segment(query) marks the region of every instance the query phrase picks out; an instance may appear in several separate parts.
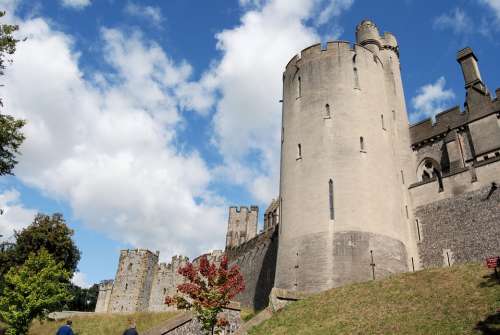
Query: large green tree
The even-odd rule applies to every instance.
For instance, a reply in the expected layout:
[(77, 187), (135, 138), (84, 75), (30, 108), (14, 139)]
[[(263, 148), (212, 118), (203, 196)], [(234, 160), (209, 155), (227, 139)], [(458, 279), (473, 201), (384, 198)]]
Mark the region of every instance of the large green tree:
[(61, 214), (54, 214), (50, 216), (43, 214), (37, 214), (32, 224), (21, 231), (14, 233), (15, 244), (8, 248), (0, 251), (0, 292), (1, 294), (4, 284), (3, 276), (8, 272), (11, 267), (22, 265), (27, 259), (31, 253), (37, 253), (44, 248), (54, 257), (57, 262), (62, 262), (65, 269), (73, 274), (77, 267), (78, 262), (80, 258), (80, 252), (73, 241), (72, 237), (74, 233), (66, 224)]
[(57, 262), (62, 262), (65, 269), (72, 274), (76, 271), (78, 263), (80, 259), (80, 252), (72, 239), (74, 231), (67, 226), (62, 214), (56, 213), (51, 216), (38, 213), (32, 224), (19, 232), (15, 232), (15, 238), (16, 240), (14, 250), (17, 264), (22, 264), (28, 257), (31, 253), (35, 253), (42, 249), (46, 250), (54, 257)]
[(42, 250), (37, 254), (31, 254), (23, 265), (11, 268), (5, 277), (5, 286), (0, 299), (0, 317), (8, 326), (7, 335), (23, 335), (27, 334), (31, 321), (36, 318), (44, 320), (48, 313), (56, 310), (63, 302), (71, 300), (72, 298), (68, 288), (71, 275), (70, 271), (66, 270), (62, 262), (57, 263), (53, 257), (46, 250)]
[[(12, 174), (14, 167), (17, 163), (16, 157), (19, 153), (19, 148), (25, 138), (20, 129), (25, 125), (26, 121), (16, 119), (11, 116), (0, 113), (0, 175), (5, 175)], [(0, 76), (4, 74), (6, 64), (12, 61), (11, 57), (16, 50), (16, 45), (18, 41), (13, 35), (19, 28), (17, 25), (4, 24), (0, 24)], [(5, 12), (0, 11), (0, 19), (5, 16)], [(0, 106), (3, 107), (3, 103), (0, 97)]]

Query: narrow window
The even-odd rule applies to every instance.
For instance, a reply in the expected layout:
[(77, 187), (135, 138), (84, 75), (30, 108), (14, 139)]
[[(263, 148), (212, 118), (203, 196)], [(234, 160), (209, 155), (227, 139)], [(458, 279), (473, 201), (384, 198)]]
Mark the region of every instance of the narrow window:
[(406, 205), (405, 204), (406, 217), (409, 218), (408, 206)]
[(366, 152), (365, 149), (365, 145), (364, 138), (362, 137), (360, 137), (360, 151), (362, 152)]
[(402, 169), (400, 172), (401, 172), (401, 177), (402, 183), (404, 186), (405, 182), (404, 173)]
[(324, 114), (324, 118), (331, 118), (330, 107), (329, 103), (328, 105), (327, 103), (325, 106)]
[(386, 130), (385, 125), (384, 119), (384, 115), (382, 113), (381, 115), (381, 126), (383, 130)]
[(421, 240), (420, 225), (418, 219), (416, 221), (416, 225), (417, 231), (418, 241), (422, 241)]
[(331, 178), (329, 181), (329, 204), (330, 216), (330, 220), (334, 220), (335, 216), (334, 209), (334, 188), (333, 181)]
[(281, 136), (281, 141), (283, 144), (284, 140), (284, 127), (282, 127)]
[(167, 291), (167, 290), (165, 287), (163, 290), (163, 294), (166, 295)]
[(299, 75), (298, 79), (297, 88), (297, 98), (300, 98), (301, 97), (302, 87), (301, 78)]
[(302, 157), (302, 149), (301, 144), (298, 144), (297, 149), (297, 159), (301, 159)]
[(359, 81), (359, 77), (358, 70), (355, 66), (353, 69), (354, 77), (354, 88), (356, 89), (360, 89)]
[(126, 283), (125, 288), (125, 292), (128, 288), (128, 283)]
[(353, 57), (352, 61), (353, 63), (353, 67), (354, 83), (354, 87), (355, 89), (359, 89), (360, 88), (359, 81), (359, 77), (358, 70), (356, 64), (356, 60), (357, 56), (356, 53)]
[(395, 110), (392, 110), (393, 121), (394, 120), (396, 120), (396, 114)]
[(130, 271), (132, 270), (132, 266), (133, 266), (131, 262), (128, 266), (127, 270)]

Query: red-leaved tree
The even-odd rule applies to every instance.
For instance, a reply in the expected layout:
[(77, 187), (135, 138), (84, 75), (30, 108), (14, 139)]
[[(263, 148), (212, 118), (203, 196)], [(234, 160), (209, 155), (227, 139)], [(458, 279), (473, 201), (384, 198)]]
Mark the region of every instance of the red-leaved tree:
[(199, 266), (189, 263), (179, 269), (178, 273), (184, 277), (185, 282), (177, 286), (178, 295), (167, 297), (165, 303), (171, 306), (175, 306), (179, 309), (191, 310), (195, 312), (197, 318), (200, 322), (203, 330), (206, 334), (218, 334), (223, 327), (227, 326), (228, 321), (223, 318), (219, 315), (235, 296), (245, 289), (243, 277), (237, 264), (228, 269), (228, 260), (224, 255), (219, 265), (213, 262), (209, 262), (206, 256), (202, 256), (199, 262)]

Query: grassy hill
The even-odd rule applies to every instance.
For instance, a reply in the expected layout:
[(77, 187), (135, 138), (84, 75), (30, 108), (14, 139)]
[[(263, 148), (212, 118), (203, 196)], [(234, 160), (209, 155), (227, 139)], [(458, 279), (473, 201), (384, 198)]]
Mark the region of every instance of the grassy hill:
[[(120, 315), (98, 314), (87, 316), (77, 316), (72, 318), (73, 324), (73, 329), (76, 335), (121, 335), (127, 327), (129, 318), (134, 318), (137, 324), (137, 328), (140, 333), (155, 326), (164, 321), (176, 315), (175, 311), (168, 313), (138, 313), (127, 315)], [(30, 329), (29, 335), (54, 335), (59, 327), (65, 323), (64, 321), (46, 321), (42, 323), (35, 321)]]
[(500, 284), (483, 265), (471, 264), (447, 268), (434, 269), (394, 276), (384, 280), (356, 284), (331, 290), (302, 301), (291, 304), (268, 320), (250, 331), (250, 335), (293, 334), (409, 334), (455, 335), (460, 334), (500, 334)]

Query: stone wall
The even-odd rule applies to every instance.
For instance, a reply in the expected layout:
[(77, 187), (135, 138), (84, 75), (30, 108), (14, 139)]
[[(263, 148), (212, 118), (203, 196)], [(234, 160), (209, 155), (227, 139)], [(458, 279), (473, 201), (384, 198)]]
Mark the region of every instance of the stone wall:
[(421, 262), (424, 267), (438, 267), (450, 264), (484, 260), (485, 257), (500, 255), (500, 189), (496, 189), (490, 194), (492, 187), (488, 185), (478, 190), (465, 193), (461, 195), (420, 206), (416, 210), (420, 235), (419, 249)]
[(166, 264), (164, 263), (159, 264), (154, 274), (148, 311), (165, 311), (173, 309), (165, 304), (165, 297), (175, 295), (177, 291), (177, 286), (183, 282), (183, 277), (178, 274), (178, 270), (188, 262), (188, 258), (181, 256), (173, 256), (171, 263)]
[[(203, 335), (199, 321), (195, 318), (191, 312), (186, 312), (174, 318), (169, 320), (165, 323), (159, 325), (154, 328), (149, 330), (144, 333), (146, 335)], [(225, 335), (234, 334), (240, 327), (242, 323), (240, 315), (240, 308), (238, 304), (232, 303), (221, 313), (222, 317), (228, 321), (228, 325), (218, 334)]]
[(235, 298), (245, 307), (261, 310), (268, 306), (269, 300), (269, 296), (274, 285), (275, 274), (278, 245), (278, 225), (270, 228), (246, 243), (236, 248), (227, 249), (226, 252), (231, 265), (236, 264), (239, 266), (245, 281), (245, 291)]

